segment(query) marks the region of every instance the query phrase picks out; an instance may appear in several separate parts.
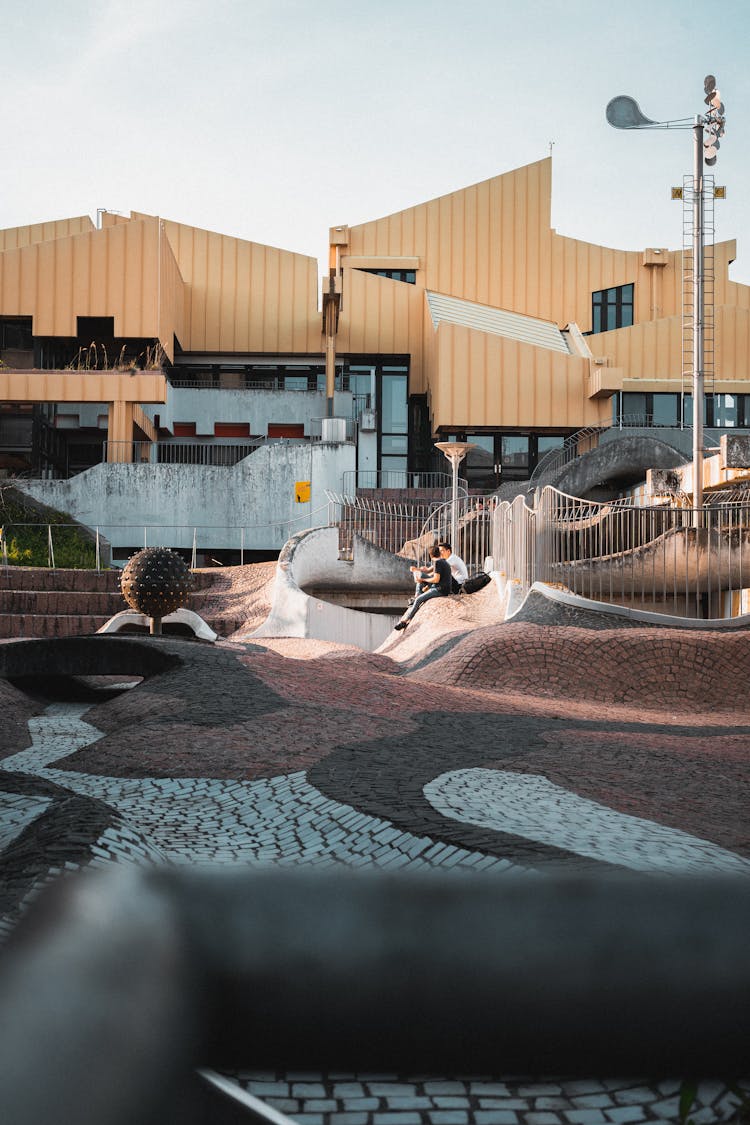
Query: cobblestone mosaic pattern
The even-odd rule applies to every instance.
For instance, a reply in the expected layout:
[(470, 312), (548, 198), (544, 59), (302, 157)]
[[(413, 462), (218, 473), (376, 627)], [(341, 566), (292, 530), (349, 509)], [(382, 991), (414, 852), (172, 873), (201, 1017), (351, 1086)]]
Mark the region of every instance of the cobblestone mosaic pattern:
[[(174, 641), (157, 642), (176, 657), (172, 667), (115, 696), (53, 702), (39, 715), (40, 705), (0, 682), (21, 710), (0, 757), (0, 928), (8, 929), (44, 884), (66, 871), (123, 863), (335, 865), (409, 869), (492, 870), (504, 878), (542, 879), (557, 868), (591, 870), (612, 868), (745, 870), (750, 864), (748, 831), (750, 726), (741, 708), (691, 715), (673, 691), (662, 710), (638, 712), (623, 702), (589, 700), (581, 686), (572, 700), (509, 691), (505, 674), (492, 690), (477, 690), (458, 674), (477, 658), (471, 637), (457, 637), (399, 668), (385, 656), (341, 654), (310, 660), (288, 659), (256, 645), (209, 647)], [(521, 1077), (460, 1079), (346, 1074), (247, 1074), (236, 1076), (244, 1088), (303, 1125), (600, 1125), (677, 1120), (677, 1082), (533, 1080)], [(698, 1125), (732, 1118), (735, 1099), (719, 1084), (704, 1083), (690, 1118)], [(575, 648), (579, 679), (590, 679), (591, 649)], [(526, 646), (541, 645), (550, 631), (528, 626)], [(503, 643), (518, 648), (523, 639), (513, 632)], [(644, 647), (641, 629), (627, 632)], [(453, 658), (452, 674), (439, 678)]]
[[(678, 1121), (679, 1081), (672, 1079), (649, 1085), (623, 1080), (543, 1080), (514, 1078), (499, 1082), (486, 1078), (439, 1080), (410, 1076), (354, 1074), (327, 1075), (246, 1073), (234, 1076), (241, 1087), (303, 1125), (625, 1125), (647, 1122), (673, 1123)], [(697, 1125), (731, 1119), (739, 1100), (720, 1082), (700, 1083), (690, 1119)]]

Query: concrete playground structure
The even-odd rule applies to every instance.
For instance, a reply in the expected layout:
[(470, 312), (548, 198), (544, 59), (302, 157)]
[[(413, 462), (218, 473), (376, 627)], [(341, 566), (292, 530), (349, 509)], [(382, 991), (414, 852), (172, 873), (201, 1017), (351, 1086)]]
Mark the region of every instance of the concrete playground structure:
[(305, 637), (354, 645), (369, 652), (378, 648), (390, 634), (408, 598), (413, 595), (414, 583), (409, 567), (411, 560), (381, 550), (366, 539), (355, 534), (351, 559), (340, 559), (338, 550), (339, 530), (336, 526), (306, 530), (291, 539), (279, 556), (270, 615), (252, 637)]
[[(29, 992), (27, 951), (48, 968), (53, 1007), (24, 1004), (24, 1019), (13, 1020), (13, 1065), (2, 1080), (5, 1106), (15, 1097), (33, 1121), (55, 1101), (60, 1123), (102, 1124), (115, 1109), (138, 1121), (137, 1103), (146, 1090), (167, 1099), (158, 1120), (217, 1124), (221, 1110), (196, 1098), (173, 1118), (178, 1038), (151, 1019), (149, 1057), (125, 1049), (123, 1011), (105, 1002), (87, 1082), (76, 1081), (78, 1033), (89, 1035), (85, 1005), (60, 1041), (69, 997), (89, 986), (87, 944), (76, 941), (75, 989), (66, 990), (57, 951), (48, 962), (44, 934), (87, 933), (77, 904), (99, 902), (96, 965), (119, 959), (119, 978), (136, 984), (151, 963), (145, 932), (129, 937), (145, 887), (169, 886), (165, 863), (190, 881), (191, 917), (225, 921), (208, 928), (225, 973), (207, 993), (225, 1015), (200, 1016), (201, 1065), (215, 1068), (241, 1115), (255, 1097), (298, 1125), (595, 1125), (676, 1121), (683, 1068), (743, 1051), (746, 1010), (736, 969), (725, 975), (719, 1005), (708, 967), (739, 966), (727, 943), (738, 906), (749, 893), (747, 712), (743, 694), (726, 690), (750, 672), (750, 632), (743, 627), (648, 625), (622, 607), (603, 612), (581, 599), (532, 593), (506, 622), (494, 583), (471, 597), (448, 597), (426, 605), (403, 637), (392, 632), (375, 653), (334, 641), (265, 635), (253, 623), (257, 602), (247, 596), (246, 624), (213, 644), (180, 639), (104, 635), (0, 642), (0, 690), (6, 723), (0, 774), (1, 931), (10, 941), (0, 956), (0, 993), (6, 1013)], [(375, 1035), (376, 1002), (357, 1008), (356, 947), (349, 958), (331, 906), (322, 925), (335, 958), (325, 964), (346, 986), (332, 991), (322, 970), (305, 986), (314, 932), (297, 893), (296, 947), (302, 960), (277, 978), (279, 1011), (295, 1006), (295, 1040), (266, 1036), (262, 1051), (227, 1049), (229, 1016), (257, 1006), (259, 987), (275, 992), (262, 973), (247, 994), (227, 977), (238, 919), (221, 899), (220, 867), (231, 880), (267, 873), (362, 872), (421, 880), (410, 909), (430, 890), (429, 875), (449, 879), (445, 893), (490, 896), (497, 911), (560, 896), (567, 907), (606, 886), (628, 915), (629, 958), (648, 960), (657, 977), (648, 995), (625, 989), (613, 1010), (609, 964), (579, 909), (568, 915), (581, 967), (577, 983), (547, 967), (569, 998), (551, 1022), (542, 1013), (551, 993), (524, 972), (533, 963), (531, 934), (516, 948), (518, 993), (493, 998), (483, 1029), (482, 1073), (453, 1069), (446, 1062), (459, 1039), (469, 1044), (480, 1026), (462, 1006), (446, 961), (430, 994), (458, 1006), (431, 1018), (439, 1072), (418, 1055), (418, 1013), (382, 963), (388, 1018), (404, 1025), (390, 1046), (414, 1037), (413, 1067), (345, 1065)], [(337, 534), (328, 528), (290, 544), (312, 603), (326, 581), (346, 590), (318, 540)], [(705, 1123), (732, 1120), (739, 1098), (722, 1083), (698, 1084), (693, 1112)], [(688, 899), (657, 938), (657, 911), (623, 908), (626, 896), (653, 893), (664, 907), (683, 887)], [(426, 983), (443, 922), (423, 934), (409, 922), (408, 939)], [(594, 1054), (573, 1034), (580, 1008), (607, 1013), (600, 1026), (584, 1021)], [(343, 1008), (368, 1025), (347, 1053), (341, 1035)], [(335, 1025), (342, 1047), (323, 1065), (316, 1050)], [(675, 943), (690, 962), (691, 988), (674, 976)], [(378, 553), (365, 543), (353, 569), (379, 566)], [(240, 598), (239, 575), (222, 574), (227, 598)], [(261, 884), (242, 892), (265, 919)], [(479, 954), (464, 967), (484, 995)], [(662, 1027), (660, 1053), (645, 1057), (650, 1031)], [(117, 1099), (102, 1077), (123, 1069)], [(567, 1078), (551, 1062), (565, 1041)], [(693, 1016), (701, 988), (707, 989), (705, 1019)], [(313, 881), (308, 892), (322, 908), (328, 892)], [(405, 580), (400, 559), (390, 575), (393, 591)], [(45, 1083), (15, 1079), (31, 1065)], [(123, 941), (103, 940), (109, 918)], [(130, 986), (127, 1019), (140, 1019)], [(51, 889), (56, 892), (57, 912), (43, 908)], [(274, 567), (265, 563), (259, 580), (267, 584)], [(526, 1030), (507, 1016), (523, 1010)], [(121, 908), (125, 886), (135, 909)], [(629, 1058), (631, 1078), (616, 1076)], [(497, 1063), (487, 1062), (497, 1034)], [(283, 955), (280, 930), (272, 954)], [(114, 867), (126, 882), (106, 878)]]

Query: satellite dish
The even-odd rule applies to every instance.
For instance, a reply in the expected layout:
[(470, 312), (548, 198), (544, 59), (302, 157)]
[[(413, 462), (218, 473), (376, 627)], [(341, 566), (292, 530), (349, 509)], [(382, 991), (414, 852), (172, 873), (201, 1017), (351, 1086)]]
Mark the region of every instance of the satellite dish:
[(605, 112), (608, 123), (614, 127), (622, 129), (629, 129), (658, 124), (644, 115), (635, 99), (626, 95), (619, 95), (612, 99), (607, 105)]

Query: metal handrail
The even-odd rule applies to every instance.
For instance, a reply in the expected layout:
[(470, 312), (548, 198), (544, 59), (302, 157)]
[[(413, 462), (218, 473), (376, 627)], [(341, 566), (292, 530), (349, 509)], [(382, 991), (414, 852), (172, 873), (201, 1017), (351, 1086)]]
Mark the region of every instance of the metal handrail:
[[(539, 460), (529, 478), (529, 487), (533, 487), (539, 480), (549, 473), (568, 464), (579, 456), (578, 447), (587, 439), (614, 429), (632, 428), (680, 430), (691, 431), (693, 426), (674, 423), (662, 423), (654, 420), (653, 415), (626, 414), (621, 415), (609, 422), (582, 428), (567, 437), (560, 448), (551, 450)], [(715, 428), (709, 429), (703, 428), (704, 441), (713, 441), (716, 445), (724, 430)]]
[(492, 552), (496, 567), (505, 578), (528, 591), (534, 582), (543, 582), (590, 600), (688, 618), (718, 619), (745, 616), (750, 610), (750, 502), (738, 500), (699, 509), (666, 503), (639, 506), (630, 499), (601, 503), (569, 496), (548, 485), (537, 493), (533, 508), (521, 498), (498, 505), (493, 525)]
[[(401, 470), (348, 470), (343, 473), (343, 492), (348, 495), (354, 495), (362, 490), (386, 490), (441, 491), (448, 492), (452, 486), (452, 477), (450, 473), (427, 471), (429, 472)], [(468, 482), (463, 478), (458, 478), (458, 487), (468, 494)]]
[[(46, 529), (48, 544), (48, 569), (55, 569), (54, 546), (54, 530), (74, 529), (89, 539), (96, 556), (96, 570), (106, 568), (106, 562), (111, 556), (110, 538), (114, 532), (133, 530), (133, 539), (142, 540), (144, 549), (150, 545), (168, 546), (172, 549), (192, 552), (191, 566), (195, 569), (197, 550), (235, 549), (240, 553), (240, 565), (244, 565), (244, 552), (252, 549), (247, 544), (246, 533), (272, 529), (281, 533), (287, 539), (301, 530), (326, 525), (329, 507), (325, 504), (294, 519), (260, 524), (166, 524), (162, 523), (142, 524), (109, 523), (92, 528), (73, 522), (61, 522), (53, 524), (16, 521), (0, 526), (0, 561), (4, 567), (9, 567), (8, 544), (13, 529)], [(219, 548), (215, 546), (207, 547), (201, 544), (199, 532), (228, 531), (234, 543)], [(171, 533), (192, 532), (192, 547), (176, 543), (181, 536)], [(326, 513), (326, 519), (318, 521), (322, 513)]]

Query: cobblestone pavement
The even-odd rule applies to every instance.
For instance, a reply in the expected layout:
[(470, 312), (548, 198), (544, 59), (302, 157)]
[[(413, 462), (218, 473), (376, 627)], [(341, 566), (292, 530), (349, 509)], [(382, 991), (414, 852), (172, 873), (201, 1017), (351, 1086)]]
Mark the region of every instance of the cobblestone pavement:
[[(291, 659), (257, 644), (205, 646), (165, 639), (157, 642), (179, 657), (172, 668), (112, 695), (89, 691), (50, 703), (36, 702), (5, 682), (1, 687), (9, 732), (0, 766), (0, 911), (6, 931), (40, 887), (66, 870), (118, 863), (297, 864), (494, 871), (500, 878), (545, 879), (556, 870), (750, 870), (749, 792), (750, 722), (740, 703), (731, 701), (715, 639), (662, 630), (657, 652), (652, 631), (631, 629), (615, 637), (618, 659), (602, 662), (603, 631), (531, 625), (495, 628), (486, 634), (487, 666), (480, 665), (479, 630), (419, 653), (410, 637), (412, 656), (400, 666), (386, 656), (339, 652), (313, 659)], [(234, 1076), (246, 1089), (304, 1125), (561, 1125), (677, 1120), (678, 1079), (658, 1081), (459, 1078), (387, 1075), (247, 1074)], [(682, 660), (693, 683), (644, 688), (649, 707), (635, 707), (624, 687), (648, 673), (648, 652), (653, 660)], [(721, 1084), (702, 1083), (692, 1119), (698, 1124), (731, 1119), (734, 1099)], [(737, 668), (750, 658), (750, 638), (732, 637), (729, 647)], [(552, 677), (541, 685), (530, 678), (534, 667), (545, 667)]]

